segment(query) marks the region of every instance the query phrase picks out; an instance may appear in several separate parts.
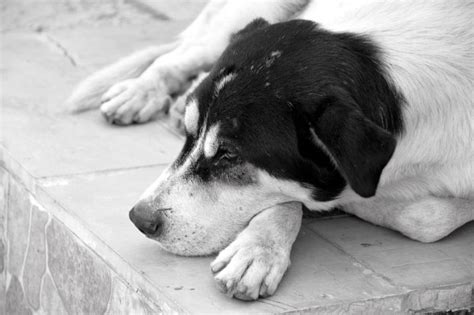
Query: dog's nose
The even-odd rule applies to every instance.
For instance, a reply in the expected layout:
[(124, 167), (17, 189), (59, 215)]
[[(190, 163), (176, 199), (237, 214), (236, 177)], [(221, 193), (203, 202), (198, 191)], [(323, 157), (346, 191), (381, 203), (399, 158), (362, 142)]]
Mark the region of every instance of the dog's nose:
[(160, 209), (155, 210), (147, 203), (143, 202), (139, 202), (130, 210), (129, 215), (130, 219), (139, 230), (143, 233), (148, 236), (152, 236), (157, 237), (161, 232), (161, 228), (163, 225), (163, 220)]

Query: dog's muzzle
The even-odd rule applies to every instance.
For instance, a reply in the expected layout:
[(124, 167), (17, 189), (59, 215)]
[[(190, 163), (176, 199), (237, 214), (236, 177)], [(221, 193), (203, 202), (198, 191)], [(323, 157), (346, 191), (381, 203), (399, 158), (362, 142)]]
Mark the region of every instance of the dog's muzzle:
[(161, 234), (164, 221), (163, 220), (162, 212), (171, 209), (153, 209), (148, 203), (144, 202), (139, 202), (129, 211), (129, 218), (140, 231), (149, 237), (157, 237)]

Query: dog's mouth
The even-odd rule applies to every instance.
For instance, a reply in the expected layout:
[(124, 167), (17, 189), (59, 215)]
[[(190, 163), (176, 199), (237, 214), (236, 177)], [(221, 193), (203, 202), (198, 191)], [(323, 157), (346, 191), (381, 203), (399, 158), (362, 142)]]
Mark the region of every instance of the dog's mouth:
[(162, 232), (158, 235), (150, 236), (146, 237), (155, 241), (166, 251), (179, 256), (206, 256), (214, 254), (218, 252), (230, 244), (234, 240), (238, 233), (242, 231), (244, 227), (234, 230), (225, 231), (224, 233), (198, 224), (187, 222), (184, 227), (177, 225), (181, 223), (168, 222), (164, 224)]
[(266, 206), (256, 211), (248, 220), (237, 222), (230, 222), (223, 219), (221, 224), (219, 220), (210, 225), (205, 221), (184, 220), (172, 207), (156, 209), (161, 214), (158, 232), (149, 232), (137, 226), (138, 229), (148, 238), (155, 241), (165, 250), (171, 253), (182, 256), (207, 256), (218, 252), (230, 244), (240, 232), (244, 230), (256, 216), (274, 207), (283, 206), (287, 204), (294, 203), (294, 201), (287, 201), (268, 206)]

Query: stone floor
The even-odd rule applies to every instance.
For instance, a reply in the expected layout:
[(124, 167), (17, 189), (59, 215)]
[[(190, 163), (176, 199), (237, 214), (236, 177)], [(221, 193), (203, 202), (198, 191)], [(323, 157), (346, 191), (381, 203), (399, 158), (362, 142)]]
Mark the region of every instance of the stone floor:
[(395, 232), (349, 217), (306, 220), (292, 253), (292, 266), (274, 297), (249, 303), (232, 300), (221, 294), (214, 285), (209, 268), (212, 257), (196, 258), (180, 258), (164, 252), (140, 234), (128, 220), (128, 210), (139, 195), (176, 155), (182, 142), (160, 122), (123, 128), (108, 125), (95, 111), (76, 116), (65, 113), (63, 103), (75, 84), (87, 74), (133, 51), (154, 43), (169, 41), (188, 24), (202, 6), (203, 1), (106, 0), (98, 1), (62, 0), (50, 1), (5, 0), (1, 5), (1, 34), (0, 181), (0, 314), (57, 313), (182, 313), (402, 313), (465, 309), (473, 306), (474, 258), (474, 222), (466, 225), (445, 239), (434, 244), (423, 244), (412, 241)]

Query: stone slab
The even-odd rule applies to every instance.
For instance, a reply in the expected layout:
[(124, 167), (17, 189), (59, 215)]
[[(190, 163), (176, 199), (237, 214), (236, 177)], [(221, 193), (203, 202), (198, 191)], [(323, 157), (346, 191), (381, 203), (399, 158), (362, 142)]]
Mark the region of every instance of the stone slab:
[[(41, 34), (18, 32), (13, 32), (2, 35), (3, 54), (1, 71), (2, 97), (2, 124), (1, 141), (13, 157), (34, 177), (54, 176), (155, 164), (168, 163), (176, 156), (181, 145), (179, 139), (157, 123), (128, 127), (125, 133), (122, 128), (106, 124), (97, 111), (75, 116), (64, 113), (62, 105), (76, 83), (85, 76), (87, 71), (72, 64), (41, 38)], [(104, 64), (112, 61), (121, 55), (145, 44), (151, 36), (152, 30), (148, 30), (148, 34), (134, 41), (130, 39), (136, 30), (131, 30), (124, 37), (120, 37), (120, 29), (115, 29), (115, 38), (106, 30), (93, 36), (94, 30), (85, 28), (80, 31), (58, 31), (59, 36), (76, 49), (83, 52), (90, 51), (90, 55), (83, 58), (90, 64)], [(109, 58), (113, 50), (115, 57), (110, 57), (110, 61), (94, 59), (94, 55)], [(179, 27), (167, 26), (167, 37), (174, 29), (174, 35)], [(89, 38), (90, 42), (78, 40), (77, 38)], [(98, 44), (102, 37), (107, 44)], [(88, 49), (89, 45), (98, 49)], [(143, 139), (139, 144), (136, 139)]]
[(152, 183), (164, 168), (161, 166), (100, 175), (94, 175), (78, 178), (71, 178), (56, 185), (50, 183), (43, 189), (77, 217), (80, 222), (107, 244), (136, 270), (150, 280), (161, 292), (175, 301), (186, 310), (193, 312), (247, 312), (251, 311), (266, 312), (280, 312), (384, 297), (402, 294), (405, 290), (392, 285), (374, 272), (369, 272), (350, 256), (341, 251), (309, 229), (304, 229), (297, 240), (292, 257), (293, 265), (276, 295), (268, 299), (263, 299), (255, 303), (246, 303), (230, 299), (220, 293), (215, 286), (209, 268), (211, 257), (191, 258), (178, 257), (161, 250), (156, 243), (147, 239), (138, 232), (128, 219), (128, 212), (135, 201), (148, 185)]
[(54, 113), (64, 111), (62, 104), (72, 91), (73, 87), (88, 74), (125, 56), (140, 49), (153, 45), (175, 41), (178, 34), (186, 25), (188, 21), (167, 22), (159, 21), (153, 21), (134, 25), (122, 24), (116, 25), (110, 24), (99, 26), (85, 25), (79, 28), (56, 29), (48, 31), (37, 32), (17, 31), (2, 34), (2, 55), (0, 72), (2, 88), (3, 106), (22, 108), (24, 110)]
[(6, 225), (6, 209), (8, 197), (8, 188), (9, 176), (5, 169), (0, 166), (0, 313), (5, 313), (6, 301), (6, 265), (7, 253), (5, 229)]
[(111, 294), (111, 276), (109, 268), (104, 263), (81, 244), (72, 235), (62, 224), (53, 219), (47, 228), (48, 261), (49, 271), (67, 310), (71, 314), (104, 314)]
[(6, 314), (11, 314), (28, 315), (32, 314), (32, 312), (25, 302), (23, 290), (20, 282), (16, 276), (12, 276), (6, 293), (6, 306), (5, 308)]
[(208, 0), (176, 0), (172, 1), (162, 0), (132, 0), (136, 3), (141, 5), (148, 10), (152, 10), (165, 16), (174, 21), (186, 20), (191, 19), (198, 15)]
[(6, 32), (17, 30), (36, 30), (41, 29), (45, 30), (73, 28), (89, 25), (99, 26), (113, 24), (132, 24), (149, 22), (149, 20), (164, 19), (165, 17), (157, 12), (143, 10), (143, 6), (139, 6), (133, 1), (110, 0), (90, 1), (41, 1), (19, 0), (3, 0), (0, 13), (2, 18), (1, 31)]
[[(472, 284), (462, 285), (433, 289), (427, 289), (416, 293), (418, 294), (410, 294), (405, 302), (408, 310), (421, 310), (420, 313), (426, 313), (430, 312), (437, 313), (451, 313), (449, 312), (442, 312), (448, 310), (465, 310), (467, 306), (471, 306), (470, 310), (472, 314), (474, 306), (474, 301), (472, 297), (473, 288)], [(455, 314), (457, 312), (451, 312)], [(464, 313), (460, 312), (458, 313), (462, 314)]]
[(7, 151), (35, 178), (58, 176), (69, 174), (76, 174), (136, 167), (158, 164), (168, 164), (176, 157), (181, 147), (181, 140), (158, 123), (130, 126), (125, 130), (121, 127), (108, 125), (97, 112), (88, 112), (84, 114), (75, 116), (61, 115), (53, 115), (38, 113), (33, 115), (19, 109), (5, 108), (4, 113), (5, 117), (4, 130), (5, 137), (4, 142)]
[(41, 290), (41, 311), (45, 314), (67, 314), (67, 311), (59, 294), (50, 275), (49, 274), (45, 274)]
[(158, 307), (148, 301), (143, 297), (137, 294), (133, 289), (128, 286), (122, 281), (115, 276), (112, 281), (112, 293), (107, 310), (105, 314), (109, 315), (122, 314), (132, 314), (136, 315), (145, 314), (158, 314), (163, 311)]
[(46, 270), (46, 253), (45, 226), (49, 219), (48, 213), (39, 209), (36, 205), (32, 205), (29, 243), (23, 275), (24, 290), (26, 298), (32, 308), (36, 310), (40, 307), (40, 295), (41, 281)]
[(189, 20), (181, 21), (168, 21), (154, 20), (154, 21), (132, 24), (120, 24), (116, 25), (110, 24), (98, 26), (92, 25), (86, 25), (79, 28), (52, 30), (46, 33), (57, 41), (73, 56), (79, 67), (84, 68), (89, 72), (114, 62), (134, 52), (147, 47), (176, 41), (179, 34), (189, 23)]
[(5, 169), (1, 167), (1, 163), (0, 166), (0, 239), (4, 238), (5, 229), (6, 213), (6, 208), (8, 196), (8, 184), (9, 178), (8, 174)]
[(0, 273), (0, 312), (1, 314), (5, 314), (6, 312), (6, 272), (1, 272), (3, 273)]
[(447, 237), (437, 242), (430, 244), (425, 244), (411, 240), (397, 232), (373, 225), (353, 217), (349, 217), (336, 220), (316, 221), (308, 225), (311, 230), (331, 241), (358, 261), (384, 276), (397, 285), (403, 286), (413, 289), (417, 289), (470, 282), (474, 283), (474, 222), (469, 223), (457, 230)]
[(13, 181), (10, 181), (9, 186), (9, 196), (7, 208), (7, 237), (9, 250), (8, 253), (8, 269), (9, 273), (19, 278), (21, 275), (28, 242), (29, 228), (31, 205), (27, 192), (24, 188)]
[(2, 276), (5, 269), (5, 261), (7, 248), (6, 247), (4, 237), (0, 237), (0, 274), (2, 274)]
[[(0, 77), (2, 89), (2, 107), (17, 108), (30, 115), (40, 112), (56, 113), (61, 111), (61, 104), (69, 94), (74, 85), (85, 73), (70, 63), (56, 48), (44, 41), (41, 35), (29, 32), (14, 32), (12, 33), (2, 34), (2, 54), (0, 72)], [(2, 117), (3, 123), (8, 122), (8, 117)], [(8, 136), (4, 133), (3, 137)]]

